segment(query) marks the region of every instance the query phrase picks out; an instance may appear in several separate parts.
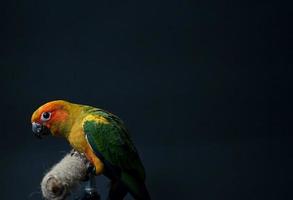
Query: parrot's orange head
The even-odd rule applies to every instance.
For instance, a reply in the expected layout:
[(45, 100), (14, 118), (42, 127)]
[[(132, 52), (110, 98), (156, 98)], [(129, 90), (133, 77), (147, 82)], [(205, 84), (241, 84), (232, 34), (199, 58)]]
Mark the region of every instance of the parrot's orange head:
[(68, 102), (62, 100), (58, 100), (56, 101), (52, 101), (45, 104), (41, 106), (33, 113), (31, 118), (32, 126), (32, 130), (35, 136), (39, 137), (40, 138), (44, 135), (49, 135), (50, 133), (55, 136), (64, 136), (68, 130), (69, 126), (68, 124), (70, 116), (70, 108), (72, 104)]

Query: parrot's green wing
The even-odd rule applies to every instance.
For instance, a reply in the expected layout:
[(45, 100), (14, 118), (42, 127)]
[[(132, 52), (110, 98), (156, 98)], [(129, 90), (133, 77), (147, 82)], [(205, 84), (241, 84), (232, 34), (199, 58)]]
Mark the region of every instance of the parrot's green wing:
[[(98, 110), (93, 114), (97, 116), (97, 119), (93, 118), (84, 121), (83, 126), (84, 131), (89, 144), (95, 153), (97, 157), (101, 159), (105, 166), (107, 175), (111, 177), (117, 178), (122, 181), (124, 185), (128, 188), (131, 194), (138, 199), (150, 199), (146, 188), (144, 184), (145, 176), (144, 168), (142, 164), (136, 149), (129, 136), (125, 127), (124, 126), (122, 121), (117, 117), (111, 114), (101, 110)], [(103, 117), (107, 122), (99, 120), (99, 117)]]

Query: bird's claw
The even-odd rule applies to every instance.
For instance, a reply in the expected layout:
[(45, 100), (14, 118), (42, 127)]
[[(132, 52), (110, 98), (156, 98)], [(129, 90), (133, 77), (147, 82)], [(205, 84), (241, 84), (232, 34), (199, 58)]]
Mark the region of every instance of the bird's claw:
[(88, 161), (86, 165), (87, 169), (87, 174), (94, 175), (95, 173), (95, 169), (94, 165), (89, 162)]
[(88, 161), (85, 155), (83, 154), (85, 153), (81, 153), (73, 149), (72, 149), (70, 153), (70, 156), (73, 156), (81, 160), (86, 164), (88, 163)]
[(89, 162), (87, 162), (86, 165), (86, 175), (82, 181), (87, 182), (85, 181), (89, 181), (90, 177), (95, 175), (95, 167)]
[(70, 151), (70, 155), (73, 156), (79, 154), (78, 151), (77, 151), (73, 149)]

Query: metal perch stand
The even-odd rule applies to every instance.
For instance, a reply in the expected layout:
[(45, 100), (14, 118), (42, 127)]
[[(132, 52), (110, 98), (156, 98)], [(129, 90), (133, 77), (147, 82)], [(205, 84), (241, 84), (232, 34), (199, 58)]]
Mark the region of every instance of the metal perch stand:
[(89, 179), (87, 184), (84, 189), (83, 196), (75, 200), (100, 200), (100, 196), (97, 191), (96, 186), (95, 180), (95, 176), (91, 174), (89, 178), (88, 176), (88, 162), (85, 156), (73, 150), (70, 154), (68, 154), (47, 173), (43, 178), (41, 184), (41, 188), (44, 199), (49, 200), (63, 200), (67, 199), (70, 195), (80, 184), (83, 181), (87, 178)]
[(94, 175), (91, 175), (90, 179), (87, 186), (84, 189), (84, 194), (82, 198), (78, 198), (77, 200), (100, 200), (100, 196), (97, 191), (96, 188), (96, 184)]

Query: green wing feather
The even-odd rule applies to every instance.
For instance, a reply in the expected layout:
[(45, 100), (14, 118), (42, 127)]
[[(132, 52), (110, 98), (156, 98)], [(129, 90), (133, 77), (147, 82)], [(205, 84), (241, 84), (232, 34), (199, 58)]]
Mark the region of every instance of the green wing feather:
[(84, 131), (88, 139), (90, 145), (96, 154), (101, 154), (107, 162), (121, 170), (121, 174), (120, 179), (126, 186), (129, 189), (130, 193), (138, 199), (149, 199), (149, 196), (144, 184), (145, 176), (145, 172), (137, 151), (122, 121), (116, 116), (103, 110), (97, 109), (90, 110), (90, 114), (101, 116), (105, 118), (109, 123), (105, 124), (94, 120), (85, 121), (83, 125)]

